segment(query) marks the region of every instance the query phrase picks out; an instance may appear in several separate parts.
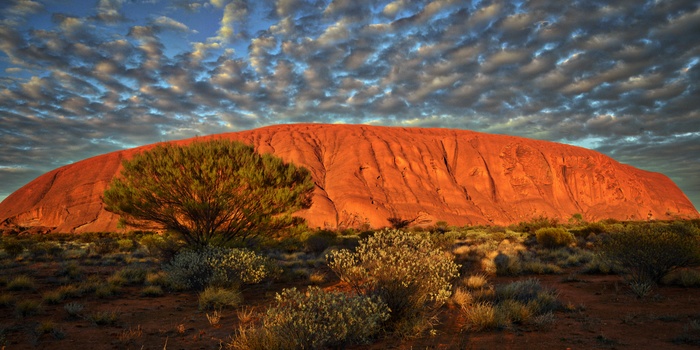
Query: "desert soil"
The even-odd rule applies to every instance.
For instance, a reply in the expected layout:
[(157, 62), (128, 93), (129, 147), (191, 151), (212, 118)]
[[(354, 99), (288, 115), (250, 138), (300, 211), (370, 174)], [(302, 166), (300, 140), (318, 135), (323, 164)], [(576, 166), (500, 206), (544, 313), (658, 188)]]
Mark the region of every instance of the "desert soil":
[[(457, 307), (445, 307), (440, 316), (441, 323), (436, 327), (436, 335), (410, 339), (384, 337), (372, 344), (351, 347), (355, 349), (666, 349), (691, 349), (700, 345), (699, 329), (693, 329), (691, 322), (700, 319), (700, 289), (664, 286), (656, 289), (647, 297), (640, 299), (630, 292), (620, 276), (578, 275), (574, 278), (566, 278), (571, 271), (561, 275), (536, 276), (543, 285), (556, 289), (560, 294), (560, 300), (575, 311), (557, 311), (555, 321), (548, 329), (540, 330), (516, 326), (511, 329), (475, 332), (464, 329), (464, 321)], [(224, 310), (219, 325), (212, 326), (207, 319), (206, 312), (199, 311), (195, 292), (168, 293), (160, 297), (140, 297), (141, 286), (127, 287), (116, 296), (102, 300), (92, 295), (62, 302), (56, 305), (44, 305), (40, 314), (19, 319), (10, 307), (0, 308), (0, 330), (5, 341), (5, 349), (50, 349), (54, 350), (97, 349), (217, 349), (231, 341), (230, 337), (240, 325), (236, 310)], [(44, 293), (56, 287), (55, 280), (56, 263), (44, 262), (26, 266), (5, 268), (0, 274), (6, 279), (18, 273), (15, 269), (32, 271), (39, 287), (32, 291), (10, 292), (18, 298), (40, 300)], [(289, 287), (304, 288), (308, 281), (295, 283), (276, 283), (270, 286), (253, 286), (244, 291), (244, 307), (263, 312), (272, 303), (276, 292)], [(69, 301), (76, 301), (85, 305), (85, 314), (101, 311), (117, 311), (120, 319), (113, 325), (99, 326), (85, 318), (68, 318), (63, 306)], [(56, 339), (53, 334), (38, 334), (35, 330), (39, 324), (48, 320), (53, 321), (64, 334), (63, 339)], [(88, 274), (96, 274), (106, 278), (117, 268), (85, 267)], [(499, 284), (528, 277), (492, 277), (490, 283)], [(338, 280), (331, 280), (322, 286), (329, 289), (344, 289)]]

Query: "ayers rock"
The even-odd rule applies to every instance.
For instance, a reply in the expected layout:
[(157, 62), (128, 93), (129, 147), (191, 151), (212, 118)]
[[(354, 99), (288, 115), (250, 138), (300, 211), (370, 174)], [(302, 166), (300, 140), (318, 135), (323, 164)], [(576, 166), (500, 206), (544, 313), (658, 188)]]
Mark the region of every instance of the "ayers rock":
[[(442, 220), (454, 225), (496, 224), (505, 225), (544, 216), (565, 221), (578, 212), (588, 221), (612, 218), (620, 220), (699, 218), (698, 212), (680, 189), (666, 176), (625, 165), (595, 151), (567, 145), (510, 136), (486, 134), (464, 130), (384, 127), (357, 125), (296, 124), (272, 126), (253, 130), (200, 137), (196, 140), (215, 138), (238, 140), (254, 145), (259, 152), (268, 152), (310, 169), (316, 184), (311, 208), (298, 212), (311, 227), (333, 228), (369, 226), (382, 227), (389, 225), (387, 218), (418, 219), (427, 224)], [(117, 231), (118, 217), (102, 208), (101, 195), (112, 178), (118, 174), (121, 162), (153, 145), (101, 155), (56, 169), (41, 176), (15, 192), (0, 204), (0, 222), (57, 232)], [(187, 139), (173, 143), (186, 144), (197, 139)]]

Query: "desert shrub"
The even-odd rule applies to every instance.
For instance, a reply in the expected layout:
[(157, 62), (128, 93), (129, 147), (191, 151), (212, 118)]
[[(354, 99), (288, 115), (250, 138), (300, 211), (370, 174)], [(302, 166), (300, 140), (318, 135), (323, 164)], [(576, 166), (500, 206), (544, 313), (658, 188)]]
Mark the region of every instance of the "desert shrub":
[(70, 302), (64, 305), (64, 310), (69, 314), (67, 315), (71, 318), (78, 318), (81, 314), (84, 309), (84, 305), (80, 303), (76, 302)]
[(546, 248), (556, 248), (566, 246), (574, 242), (575, 242), (575, 237), (569, 232), (565, 229), (560, 227), (549, 227), (545, 228), (541, 228), (536, 231), (535, 234), (538, 244)]
[(668, 285), (675, 285), (685, 287), (700, 287), (700, 271), (693, 269), (679, 269), (672, 271), (668, 274), (662, 279), (662, 283)]
[(351, 296), (340, 292), (326, 292), (316, 287), (309, 287), (305, 294), (293, 288), (284, 290), (276, 296), (276, 305), (270, 308), (264, 316), (260, 328), (243, 329), (233, 341), (231, 347), (237, 349), (317, 349), (340, 348), (350, 344), (360, 344), (369, 342), (381, 329), (381, 324), (389, 318), (389, 309), (380, 299), (358, 295)]
[(42, 307), (41, 303), (39, 301), (28, 299), (24, 299), (16, 302), (15, 305), (15, 313), (17, 317), (21, 318), (37, 314), (41, 311)]
[(697, 234), (686, 232), (673, 226), (646, 224), (641, 224), (628, 227), (627, 229), (612, 233), (603, 239), (601, 246), (601, 253), (604, 258), (623, 267), (630, 276), (632, 282), (639, 283), (651, 282), (656, 283), (660, 282), (664, 276), (675, 269), (700, 264), (700, 240)]
[(177, 254), (171, 262), (164, 267), (172, 284), (181, 288), (188, 289), (201, 290), (210, 285), (215, 285), (224, 287), (235, 286), (242, 284), (257, 284), (268, 278), (273, 277), (279, 272), (278, 268), (272, 260), (245, 249), (226, 248), (209, 246), (204, 248), (195, 250), (186, 250)]
[(385, 302), (391, 311), (390, 321), (395, 331), (406, 332), (405, 325), (415, 329), (416, 320), (426, 322), (425, 326), (429, 327), (430, 314), (439, 306), (448, 300), (451, 294), (451, 280), (458, 276), (458, 265), (453, 262), (453, 257), (448, 253), (434, 247), (430, 239), (424, 235), (414, 234), (396, 230), (383, 230), (361, 241), (355, 252), (343, 249), (330, 253), (327, 257), (329, 267), (344, 281), (350, 284), (358, 293), (369, 296), (377, 296)]
[(137, 244), (134, 240), (127, 238), (121, 238), (123, 239), (118, 239), (116, 242), (118, 250), (122, 252), (130, 252), (134, 250), (137, 246)]
[(212, 310), (238, 306), (243, 300), (241, 293), (238, 289), (234, 289), (217, 287), (208, 287), (198, 295), (199, 310)]
[(22, 254), (25, 248), (21, 241), (13, 238), (7, 238), (3, 237), (0, 243), (0, 247), (4, 250), (6, 254), (12, 258), (15, 258), (21, 254)]
[(34, 332), (39, 336), (47, 334), (51, 334), (56, 339), (61, 339), (65, 338), (65, 333), (61, 327), (55, 322), (50, 320), (46, 320), (41, 322), (35, 327)]

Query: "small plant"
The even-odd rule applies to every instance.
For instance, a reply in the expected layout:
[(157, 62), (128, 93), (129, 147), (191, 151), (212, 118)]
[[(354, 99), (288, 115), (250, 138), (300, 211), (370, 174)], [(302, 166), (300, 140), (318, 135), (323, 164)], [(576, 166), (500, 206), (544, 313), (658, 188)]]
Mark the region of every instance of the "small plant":
[(94, 292), (96, 297), (100, 298), (101, 299), (108, 298), (117, 295), (120, 291), (120, 289), (118, 285), (110, 283), (102, 283), (96, 287)]
[(488, 282), (488, 280), (486, 276), (482, 274), (478, 274), (476, 275), (471, 275), (465, 279), (464, 280), (463, 282), (466, 287), (471, 290), (481, 289), (487, 286)]
[(42, 301), (48, 304), (53, 305), (59, 304), (64, 299), (64, 295), (58, 290), (53, 290), (55, 291), (51, 291), (45, 292), (42, 296)]
[(143, 284), (146, 278), (147, 272), (145, 269), (137, 267), (126, 267), (118, 271), (108, 278), (108, 283), (116, 285), (128, 285)]
[(486, 302), (479, 302), (465, 309), (465, 316), (470, 328), (476, 331), (495, 328), (498, 326), (498, 322), (496, 318), (496, 312), (493, 304)]
[(462, 308), (470, 328), (478, 330), (507, 327), (512, 324), (530, 324), (539, 329), (547, 326), (549, 318), (553, 317), (552, 312), (560, 308), (562, 304), (558, 301), (556, 292), (541, 286), (537, 279), (527, 279), (497, 286), (493, 291), (474, 296), (474, 303)]
[(242, 296), (239, 290), (235, 289), (229, 289), (218, 287), (207, 287), (204, 291), (199, 294), (199, 310), (206, 310), (219, 309), (227, 307), (235, 307), (242, 302)]
[(323, 284), (326, 280), (326, 274), (320, 271), (317, 271), (312, 273), (309, 277), (309, 282), (314, 285), (318, 285)]
[(452, 302), (457, 305), (463, 309), (467, 308), (473, 302), (473, 298), (470, 292), (460, 287), (456, 287), (454, 291), (452, 297)]
[(48, 320), (39, 323), (35, 329), (35, 333), (40, 336), (47, 334), (51, 334), (56, 339), (61, 339), (65, 338), (65, 333), (61, 327), (53, 321)]
[(351, 296), (337, 292), (326, 292), (317, 287), (310, 287), (305, 294), (294, 289), (286, 289), (276, 296), (276, 305), (270, 308), (265, 315), (260, 328), (241, 329), (230, 345), (236, 349), (316, 349), (339, 348), (352, 344), (361, 344), (369, 341), (381, 330), (381, 324), (389, 318), (388, 309), (380, 300), (359, 295)]
[(42, 307), (41, 303), (39, 301), (28, 299), (24, 299), (26, 300), (21, 300), (16, 302), (15, 307), (15, 313), (17, 317), (22, 318), (29, 316), (35, 315), (41, 311)]
[(632, 291), (638, 298), (642, 298), (648, 295), (653, 290), (654, 284), (650, 282), (633, 281), (629, 283), (629, 285)]
[(15, 304), (15, 299), (13, 295), (9, 293), (3, 293), (1, 294), (0, 295), (0, 308), (12, 307), (11, 306)]
[(57, 276), (64, 276), (76, 281), (82, 279), (84, 272), (78, 263), (74, 261), (69, 261), (71, 262), (63, 263), (57, 272)]
[(211, 315), (208, 313), (206, 313), (206, 317), (210, 325), (214, 327), (220, 327), (221, 314), (219, 310), (214, 310)]
[(167, 288), (169, 284), (167, 278), (167, 274), (163, 271), (160, 271), (156, 272), (150, 272), (146, 274), (145, 280), (145, 284), (148, 285), (153, 285), (157, 286), (166, 287)]
[(16, 277), (9, 281), (6, 287), (8, 290), (15, 291), (28, 290), (32, 290), (36, 289), (36, 283), (33, 278), (26, 275), (21, 275)]
[(693, 269), (680, 269), (671, 272), (662, 279), (662, 283), (668, 285), (675, 285), (685, 287), (700, 287), (700, 271)]
[(237, 311), (237, 317), (241, 324), (247, 324), (253, 321), (255, 314), (254, 309), (251, 307), (246, 307)]
[(164, 291), (163, 290), (160, 286), (154, 285), (150, 285), (143, 288), (140, 293), (141, 296), (150, 297), (159, 297), (164, 295)]
[(69, 317), (74, 318), (78, 318), (81, 316), (82, 312), (84, 309), (84, 305), (77, 302), (70, 302), (64, 305), (64, 310), (68, 313)]
[(87, 315), (87, 319), (96, 325), (101, 326), (109, 325), (111, 326), (116, 325), (119, 321), (120, 316), (117, 310), (110, 311), (100, 311)]
[(135, 328), (128, 327), (130, 328), (121, 331), (117, 336), (119, 341), (123, 344), (129, 344), (134, 342), (142, 337), (143, 332), (142, 327), (139, 325)]
[(541, 228), (535, 231), (535, 235), (538, 243), (545, 248), (556, 248), (566, 246), (574, 242), (575, 242), (575, 237), (569, 232), (565, 229), (560, 227), (548, 227), (544, 228)]

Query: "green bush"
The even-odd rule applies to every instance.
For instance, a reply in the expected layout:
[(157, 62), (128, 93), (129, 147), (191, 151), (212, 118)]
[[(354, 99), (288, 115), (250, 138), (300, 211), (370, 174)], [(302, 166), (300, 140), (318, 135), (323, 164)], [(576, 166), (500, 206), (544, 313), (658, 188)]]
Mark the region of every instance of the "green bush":
[(378, 299), (360, 295), (350, 296), (340, 292), (326, 292), (317, 287), (309, 287), (305, 294), (293, 288), (284, 290), (276, 296), (276, 305), (269, 309), (263, 318), (262, 327), (242, 330), (230, 345), (233, 349), (317, 349), (342, 348), (346, 345), (368, 343), (381, 329), (381, 324), (389, 318), (389, 311), (386, 305)]
[(656, 283), (660, 282), (664, 276), (675, 269), (700, 264), (700, 238), (695, 232), (688, 232), (673, 225), (653, 224), (638, 224), (608, 235), (601, 244), (601, 252), (604, 258), (623, 267), (630, 276), (632, 282), (639, 283), (651, 282)]
[(329, 267), (344, 281), (350, 284), (358, 293), (370, 296), (377, 296), (385, 302), (391, 311), (391, 322), (395, 331), (402, 333), (412, 333), (416, 330), (420, 330), (420, 321), (425, 321), (422, 328), (430, 327), (429, 321), (431, 312), (448, 300), (451, 294), (451, 280), (458, 276), (458, 265), (454, 263), (452, 255), (434, 247), (429, 237), (416, 233), (409, 233), (397, 230), (383, 230), (361, 241), (355, 252), (344, 249), (330, 253), (327, 257)]
[(535, 233), (538, 244), (546, 248), (556, 248), (566, 246), (574, 242), (575, 242), (575, 237), (569, 232), (565, 229), (560, 227), (549, 227), (538, 229)]
[(202, 290), (206, 287), (212, 285), (227, 287), (243, 284), (254, 284), (262, 282), (266, 278), (274, 277), (279, 271), (275, 263), (270, 259), (245, 249), (225, 248), (208, 246), (201, 249), (193, 250), (186, 250), (179, 253), (164, 268), (172, 285), (187, 289)]

